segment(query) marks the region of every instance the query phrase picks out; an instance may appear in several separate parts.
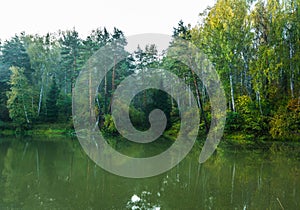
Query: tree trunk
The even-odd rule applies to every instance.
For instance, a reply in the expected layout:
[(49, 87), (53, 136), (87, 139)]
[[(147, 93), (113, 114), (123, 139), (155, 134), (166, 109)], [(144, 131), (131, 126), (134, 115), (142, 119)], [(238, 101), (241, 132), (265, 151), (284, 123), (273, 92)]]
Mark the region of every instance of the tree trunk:
[(258, 91), (256, 91), (256, 98), (258, 102), (259, 106), (260, 113), (263, 114), (261, 105), (261, 101), (260, 92)]
[(67, 94), (67, 74), (65, 70), (64, 79), (65, 85), (64, 88), (64, 92), (66, 96)]
[(114, 56), (114, 65), (112, 73), (112, 87), (111, 98), (109, 108), (109, 112), (111, 115), (112, 111), (111, 109), (112, 103), (114, 101), (112, 101), (115, 88), (115, 77), (116, 63), (116, 56)]
[(206, 131), (207, 134), (209, 132), (209, 128), (206, 117), (205, 118), (205, 114), (203, 108), (202, 102), (200, 96), (200, 92), (199, 90), (197, 81), (195, 76), (194, 71), (190, 71), (192, 72), (193, 80), (195, 88), (197, 99), (199, 109), (200, 107), (201, 114), (204, 120)]
[(30, 123), (27, 112), (25, 105), (24, 103), (23, 106), (23, 107), (26, 120), (28, 124)]
[(41, 109), (43, 95), (44, 89), (44, 70), (45, 70), (43, 66), (40, 68), (42, 68), (41, 83), (40, 93), (39, 96), (38, 109), (37, 116), (39, 116)]
[(291, 97), (294, 98), (294, 69), (292, 63), (293, 52), (292, 48), (292, 44), (290, 42), (290, 60), (289, 58), (290, 70), (291, 74), (290, 79), (290, 85)]
[(107, 114), (107, 73), (105, 70), (104, 85), (104, 113)]
[(236, 111), (235, 108), (234, 93), (233, 86), (232, 75), (231, 72), (229, 76), (230, 82), (230, 87), (231, 99), (232, 111), (236, 112), (234, 111)]
[(39, 116), (41, 108), (42, 103), (43, 91), (44, 89), (43, 78), (42, 81), (39, 97), (38, 111), (37, 115)]
[(25, 95), (22, 95), (23, 109), (25, 115), (26, 121), (29, 125), (30, 122), (28, 116), (27, 110), (25, 105), (24, 96)]
[(114, 65), (112, 75), (112, 94), (114, 92), (115, 88), (115, 77), (116, 63), (116, 56), (114, 56)]
[(94, 120), (92, 119), (93, 113), (92, 115), (93, 111), (93, 106), (92, 108), (93, 103), (91, 102), (93, 102), (92, 89), (92, 79), (91, 72), (89, 72), (89, 119), (90, 123)]
[(72, 93), (75, 83), (75, 77), (77, 65), (76, 55), (74, 53), (73, 60), (74, 58), (73, 65), (73, 71), (71, 79), (71, 93)]

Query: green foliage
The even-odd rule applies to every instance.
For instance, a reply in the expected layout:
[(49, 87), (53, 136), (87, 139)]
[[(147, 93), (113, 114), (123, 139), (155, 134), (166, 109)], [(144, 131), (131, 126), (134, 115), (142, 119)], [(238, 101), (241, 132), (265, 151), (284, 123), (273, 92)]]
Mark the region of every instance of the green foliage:
[(108, 133), (112, 135), (116, 135), (117, 134), (117, 130), (114, 123), (112, 116), (108, 114), (104, 115), (104, 121), (103, 130)]
[[(217, 71), (224, 87), (229, 107), (227, 118), (226, 130), (227, 134), (244, 133), (249, 137), (271, 134), (273, 138), (299, 138), (300, 48), (300, 17), (299, 12), (300, 2), (290, 0), (284, 1), (270, 0), (266, 1), (230, 0), (220, 0), (200, 14), (201, 22), (193, 28), (180, 21), (174, 29), (173, 38), (179, 37), (194, 44), (203, 51)], [(82, 67), (89, 58), (102, 46), (112, 46), (110, 61), (116, 61), (120, 55), (128, 57), (109, 69), (98, 89), (98, 95), (95, 101), (95, 107), (96, 115), (100, 128), (113, 135), (118, 134), (111, 116), (111, 105), (114, 92), (123, 79), (132, 74), (141, 73), (141, 80), (135, 84), (130, 84), (132, 88), (147, 82), (153, 82), (160, 83), (161, 87), (168, 84), (171, 88), (176, 87), (176, 83), (169, 84), (163, 73), (160, 78), (147, 77), (147, 73), (151, 72), (151, 68), (162, 68), (170, 71), (183, 80), (191, 91), (182, 90), (181, 94), (186, 94), (190, 101), (192, 93), (196, 97), (201, 115), (200, 130), (207, 130), (211, 119), (209, 99), (205, 88), (200, 80), (189, 67), (173, 58), (177, 56), (184, 56), (186, 48), (174, 39), (167, 51), (160, 55), (155, 45), (146, 45), (145, 49), (138, 48), (132, 55), (124, 49), (127, 41), (122, 31), (116, 28), (110, 34), (105, 28), (93, 30), (86, 38), (81, 38), (76, 30), (63, 31), (58, 34), (34, 35), (26, 35), (22, 33), (11, 38), (0, 45), (0, 120), (6, 123), (12, 121), (13, 127), (23, 128), (34, 123), (47, 122), (60, 122), (71, 123), (72, 109), (72, 90)], [(170, 136), (174, 136), (174, 123), (178, 126), (179, 114), (178, 107), (184, 103), (188, 105), (189, 101), (176, 102), (162, 91), (148, 89), (135, 96), (130, 106), (130, 117), (134, 126), (138, 129), (144, 130), (149, 128), (148, 114), (154, 109), (161, 109), (167, 117)], [(202, 68), (206, 67), (207, 60), (199, 56), (198, 60)], [(122, 109), (123, 103), (117, 105)], [(194, 110), (186, 114), (192, 115)], [(89, 107), (93, 104), (90, 100)]]
[(33, 36), (26, 36), (27, 44), (27, 52), (29, 56), (30, 60), (31, 67), (34, 69), (34, 73), (32, 75), (32, 79), (33, 83), (32, 88), (34, 92), (34, 98), (33, 103), (36, 103), (38, 107), (37, 114), (39, 121), (43, 121), (47, 120), (47, 112), (48, 112), (46, 104), (47, 97), (46, 96), (51, 84), (51, 77), (56, 75), (59, 71), (60, 55), (60, 49), (57, 41), (54, 36), (48, 33), (46, 36), (41, 36), (37, 35)]
[(258, 136), (271, 133), (273, 137), (277, 136), (286, 137), (291, 133), (295, 136), (297, 125), (290, 123), (289, 120), (293, 119), (296, 123), (298, 118), (295, 112), (288, 112), (294, 114), (287, 114), (286, 107), (286, 101), (299, 97), (299, 61), (300, 56), (299, 37), (299, 1), (289, 1), (282, 2), (274, 0), (262, 1), (260, 0), (256, 2), (240, 0), (223, 0), (217, 1), (214, 6), (207, 9), (201, 14), (202, 22), (191, 30), (191, 40), (207, 54), (218, 72), (220, 76), (226, 92), (227, 99), (233, 112), (229, 112), (227, 117), (226, 132), (231, 133), (231, 132), (240, 131)]
[(175, 122), (177, 123), (173, 123), (171, 128), (170, 128), (163, 133), (164, 136), (169, 139), (176, 140), (178, 133), (180, 129), (180, 124), (181, 126), (180, 122)]
[(265, 118), (260, 114), (256, 106), (255, 107), (255, 102), (253, 102), (249, 96), (245, 95), (241, 96), (239, 96), (236, 101), (236, 105), (238, 116), (239, 114), (241, 124), (241, 128), (248, 133), (262, 134), (265, 132), (266, 126)]
[(57, 99), (58, 116), (58, 120), (62, 122), (67, 122), (71, 120), (72, 111), (71, 106), (72, 108), (72, 99), (71, 94), (63, 95), (65, 94), (59, 94), (58, 98)]
[(34, 115), (35, 107), (33, 107), (31, 97), (31, 90), (28, 84), (28, 81), (24, 74), (24, 68), (12, 67), (10, 69), (12, 73), (11, 75), (10, 82), (10, 87), (11, 85), (10, 91), (7, 92), (8, 101), (7, 102), (7, 106), (9, 111), (9, 115), (10, 117), (13, 121), (15, 123), (21, 128), (25, 127), (26, 124), (30, 124), (34, 118)]
[(131, 106), (129, 111), (130, 117), (130, 119), (133, 125), (134, 126), (138, 129), (142, 129), (146, 119), (146, 117), (145, 113), (137, 109), (132, 106)]
[(50, 88), (50, 90), (47, 95), (46, 105), (47, 107), (47, 121), (49, 122), (53, 122), (57, 121), (58, 113), (59, 109), (58, 111), (57, 101), (59, 94), (59, 90), (56, 83), (55, 78), (53, 78), (53, 80), (52, 84)]
[(148, 104), (146, 108), (146, 112), (145, 115), (148, 116), (151, 112), (152, 110), (157, 109), (162, 110), (164, 113), (167, 119), (167, 122), (166, 129), (170, 128), (172, 123), (171, 122), (171, 111), (172, 109), (171, 104), (171, 100), (167, 93), (161, 90), (153, 90), (152, 94), (150, 95), (152, 99), (151, 103)]
[(1, 56), (1, 60), (3, 64), (4, 65), (2, 70), (6, 72), (0, 80), (4, 80), (8, 81), (10, 78), (10, 73), (9, 68), (12, 66), (23, 68), (24, 73), (30, 84), (31, 82), (33, 70), (31, 68), (30, 59), (26, 49), (26, 37), (24, 32), (19, 35), (20, 36), (16, 35), (9, 40), (5, 41), (2, 47), (1, 52), (2, 52)]
[(9, 118), (9, 113), (7, 107), (7, 97), (6, 93), (8, 90), (7, 84), (3, 83), (0, 82), (0, 120), (7, 121), (11, 120)]
[(6, 93), (10, 88), (9, 82), (11, 75), (10, 67), (15, 66), (24, 69), (24, 74), (30, 84), (31, 80), (32, 71), (28, 54), (26, 51), (25, 34), (21, 33), (20, 35), (16, 35), (9, 40), (5, 41), (0, 47), (1, 50), (0, 55), (0, 119), (5, 121), (9, 121), (9, 113), (7, 107), (7, 103), (8, 97), (7, 99)]
[(71, 93), (73, 86), (78, 75), (80, 70), (80, 68), (83, 62), (80, 61), (80, 49), (82, 46), (82, 41), (79, 37), (79, 36), (78, 32), (74, 29), (73, 30), (67, 31), (62, 32), (61, 37), (59, 41), (61, 45), (61, 57), (62, 57), (60, 65), (63, 71), (61, 72), (64, 74), (59, 76), (64, 79), (64, 86), (65, 94), (70, 93)]
[(232, 133), (230, 132), (238, 131), (242, 130), (243, 124), (243, 120), (239, 114), (239, 113), (231, 111), (227, 112), (227, 115), (225, 129), (227, 133)]
[(271, 126), (270, 133), (274, 139), (275, 138), (280, 139), (287, 138), (291, 139), (296, 140), (300, 139), (300, 104), (298, 99), (291, 99), (286, 106), (281, 106), (272, 118), (270, 125)]

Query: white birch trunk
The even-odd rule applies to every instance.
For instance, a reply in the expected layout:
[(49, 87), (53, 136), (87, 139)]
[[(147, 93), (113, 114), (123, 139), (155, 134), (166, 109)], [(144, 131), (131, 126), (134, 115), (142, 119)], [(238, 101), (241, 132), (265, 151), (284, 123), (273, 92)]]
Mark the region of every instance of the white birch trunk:
[(262, 112), (261, 101), (260, 92), (258, 91), (256, 91), (256, 96), (259, 106), (260, 113), (263, 114)]
[(25, 105), (24, 96), (22, 93), (23, 108), (24, 113), (25, 115), (26, 121), (29, 125), (30, 122), (28, 116), (27, 110)]
[(231, 99), (232, 110), (235, 112), (235, 107), (234, 94), (233, 85), (232, 76), (230, 73), (230, 79), (229, 77), (230, 81), (230, 85)]
[(41, 108), (43, 94), (44, 84), (43, 85), (43, 81), (42, 79), (42, 83), (39, 96), (38, 112), (37, 115), (39, 116)]
[(290, 85), (291, 97), (294, 98), (294, 69), (292, 64), (292, 60), (293, 54), (292, 44), (290, 42), (290, 60), (289, 58), (290, 62), (289, 61), (290, 65), (290, 72), (291, 70)]
[(24, 103), (23, 106), (23, 107), (25, 115), (26, 120), (28, 124), (30, 123), (27, 112), (25, 105)]
[(67, 95), (67, 75), (65, 71), (64, 79), (65, 81), (64, 80), (65, 84), (64, 91), (65, 95)]

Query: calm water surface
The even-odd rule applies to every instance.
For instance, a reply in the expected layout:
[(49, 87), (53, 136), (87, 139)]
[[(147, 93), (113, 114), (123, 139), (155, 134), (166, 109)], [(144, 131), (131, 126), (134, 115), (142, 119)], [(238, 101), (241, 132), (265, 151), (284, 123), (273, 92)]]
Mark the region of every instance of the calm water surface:
[[(221, 147), (216, 154), (200, 166), (197, 161), (200, 149), (194, 148), (188, 156), (177, 166), (165, 173), (154, 177), (142, 179), (132, 179), (120, 177), (106, 172), (92, 162), (84, 152), (76, 139), (46, 139), (40, 136), (40, 139), (29, 138), (25, 139), (1, 138), (0, 143), (0, 209), (134, 209), (260, 209), (300, 209), (300, 159), (298, 147), (284, 146), (261, 150), (247, 149), (238, 149)], [(121, 146), (123, 151), (138, 156), (142, 154), (158, 153), (162, 150), (156, 145), (148, 146)]]

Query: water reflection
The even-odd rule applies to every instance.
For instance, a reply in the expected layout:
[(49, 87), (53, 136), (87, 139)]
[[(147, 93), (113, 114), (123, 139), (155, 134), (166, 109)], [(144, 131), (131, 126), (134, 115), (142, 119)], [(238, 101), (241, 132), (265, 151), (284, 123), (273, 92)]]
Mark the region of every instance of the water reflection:
[[(292, 154), (299, 151), (299, 147), (291, 147), (278, 153), (273, 153), (268, 150), (251, 150), (219, 149), (217, 153), (201, 166), (197, 163), (198, 150), (193, 151), (188, 157), (173, 169), (161, 175), (145, 179), (131, 179), (119, 177), (106, 172), (93, 163), (85, 154), (76, 140), (68, 139), (41, 139), (37, 141), (33, 139), (26, 140), (2, 139), (0, 146), (0, 209), (109, 209), (282, 209), (300, 209), (299, 199), (300, 195), (300, 158)], [(132, 151), (140, 149), (128, 148)]]
[[(134, 194), (131, 198), (129, 202), (128, 200), (126, 207), (127, 209), (136, 210), (140, 209), (155, 210), (160, 210), (160, 206), (159, 205), (152, 202), (150, 202), (149, 198), (153, 197), (151, 192), (143, 191), (140, 196), (140, 197)], [(158, 191), (157, 196), (160, 197), (160, 193)]]

